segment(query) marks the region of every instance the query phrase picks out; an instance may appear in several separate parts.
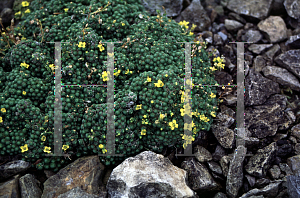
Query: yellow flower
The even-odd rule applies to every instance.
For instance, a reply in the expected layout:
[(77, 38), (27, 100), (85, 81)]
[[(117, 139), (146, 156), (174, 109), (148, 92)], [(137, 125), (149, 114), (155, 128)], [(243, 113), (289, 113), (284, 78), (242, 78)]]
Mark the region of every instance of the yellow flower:
[(171, 117), (175, 114), (173, 112), (170, 113)]
[(84, 42), (79, 42), (79, 43), (78, 47), (80, 48), (82, 48), (80, 47), (85, 48), (86, 43)]
[(26, 93), (27, 92), (23, 91), (23, 95), (26, 95)]
[(108, 151), (105, 149), (103, 149), (102, 152), (105, 153)]
[(115, 73), (113, 74), (116, 76), (118, 76), (120, 74), (121, 70), (119, 70)]
[(168, 115), (164, 114), (160, 114), (159, 120), (160, 119), (162, 119)]
[(24, 37), (22, 37), (21, 40), (26, 40), (26, 38)]
[(44, 152), (49, 153), (51, 153), (51, 150), (50, 152), (51, 148), (52, 147), (49, 147), (45, 146), (44, 148)]
[(25, 63), (25, 61), (19, 65), (22, 67), (23, 66), (26, 68), (30, 67), (29, 66), (29, 65)]
[(143, 105), (137, 105), (136, 110), (142, 109), (141, 106)]
[(154, 103), (153, 99), (152, 101), (151, 99), (151, 103)]
[(142, 116), (145, 118), (147, 118), (147, 115)]
[(115, 20), (112, 22), (115, 23), (117, 21)]
[(151, 78), (147, 77), (147, 81), (150, 82), (151, 82)]
[(44, 141), (46, 140), (46, 137), (44, 136), (42, 136), (41, 140)]
[(213, 98), (215, 98), (217, 96), (213, 93), (211, 93), (210, 97)]
[(125, 26), (125, 23), (122, 22), (122, 24), (121, 22), (122, 26)]
[(20, 147), (22, 151), (21, 150), (22, 153), (26, 151), (28, 151), (28, 145), (26, 143), (25, 145)]
[(101, 143), (99, 146), (100, 150), (101, 149), (104, 147)]
[(100, 44), (98, 46), (101, 53), (104, 49), (105, 49), (102, 44)]
[(180, 21), (179, 24), (181, 27), (184, 26), (186, 30), (187, 28), (188, 30), (188, 26), (189, 22), (188, 22), (184, 20), (185, 21)]
[(130, 73), (128, 72), (132, 73), (132, 71), (129, 71), (129, 69), (124, 73), (126, 74)]
[(168, 77), (167, 73), (165, 76), (166, 77)]
[(26, 9), (28, 10), (25, 10), (25, 13), (30, 13), (30, 9)]
[(3, 121), (1, 116), (0, 119), (0, 123), (4, 122)]
[(70, 147), (67, 145), (63, 145), (62, 149), (65, 151)]
[(64, 11), (67, 12), (68, 12), (68, 8), (65, 8)]
[(146, 135), (146, 129), (142, 129), (141, 134), (142, 135)]
[(27, 1), (23, 1), (22, 4), (23, 7), (29, 6), (29, 2)]
[(218, 70), (214, 68), (216, 67), (211, 67), (209, 68), (213, 71)]
[(17, 12), (16, 11), (15, 15), (21, 15), (21, 11)]
[(156, 87), (161, 87), (165, 84), (160, 80), (159, 79), (157, 83), (154, 83)]
[(193, 31), (197, 26), (194, 24), (192, 24), (191, 31)]
[(5, 113), (6, 111), (6, 109), (5, 108), (1, 108), (1, 112)]
[(191, 36), (195, 33), (191, 32), (190, 31), (189, 36)]
[(107, 81), (108, 79), (108, 75), (106, 71), (105, 70), (102, 74), (103, 81)]
[(216, 112), (212, 111), (211, 114), (213, 117), (217, 117), (216, 116), (214, 113)]
[(169, 126), (171, 127), (171, 130), (175, 130), (173, 129), (178, 128), (178, 124), (176, 124), (176, 120), (171, 121), (173, 122), (169, 122)]

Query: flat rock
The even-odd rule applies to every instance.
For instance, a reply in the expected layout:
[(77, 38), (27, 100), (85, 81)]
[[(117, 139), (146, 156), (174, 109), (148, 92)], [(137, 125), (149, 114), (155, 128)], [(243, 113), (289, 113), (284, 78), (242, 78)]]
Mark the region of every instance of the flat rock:
[(295, 19), (300, 19), (300, 0), (285, 0), (284, 2), (284, 6), (289, 16)]
[(279, 65), (285, 68), (292, 73), (297, 77), (300, 78), (300, 51), (298, 48), (297, 50), (292, 50), (286, 51), (286, 52), (281, 54), (274, 59), (275, 62)]
[(269, 42), (274, 43), (279, 42), (287, 38), (287, 30), (286, 25), (284, 21), (281, 17), (277, 16), (271, 16), (266, 19), (258, 23), (257, 27), (258, 25), (259, 30), (263, 32), (266, 38)]

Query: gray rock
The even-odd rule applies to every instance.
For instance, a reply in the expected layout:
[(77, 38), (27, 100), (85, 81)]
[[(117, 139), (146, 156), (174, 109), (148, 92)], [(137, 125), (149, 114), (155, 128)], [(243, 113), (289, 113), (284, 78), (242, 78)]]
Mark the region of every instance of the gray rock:
[(3, 9), (6, 8), (11, 8), (12, 9), (13, 8), (14, 0), (1, 0), (0, 3), (0, 11), (1, 13)]
[(238, 194), (239, 189), (242, 187), (243, 181), (243, 163), (247, 150), (244, 146), (239, 145), (236, 151), (235, 155), (233, 155), (233, 158), (230, 164), (228, 173), (227, 177), (226, 186), (226, 193), (231, 197), (236, 197)]
[(269, 173), (270, 173), (272, 179), (279, 179), (281, 173), (280, 169), (278, 165), (274, 165), (273, 167), (269, 169)]
[(266, 56), (264, 57), (267, 57), (271, 62), (272, 64), (274, 56), (278, 54), (276, 53), (279, 53), (280, 49), (280, 45), (278, 44), (276, 44), (270, 48), (264, 55)]
[(8, 178), (12, 176), (18, 174), (16, 173), (21, 173), (27, 170), (31, 167), (31, 163), (20, 160), (16, 160), (16, 161), (9, 162), (0, 166), (0, 181), (4, 181), (3, 180)]
[(243, 35), (242, 36), (241, 38), (243, 42), (251, 42), (256, 43), (262, 39), (262, 34), (257, 30), (248, 29), (250, 30), (246, 31), (247, 32)]
[(164, 157), (163, 155), (156, 154), (150, 151), (145, 151), (134, 157), (130, 157), (126, 159), (119, 165), (113, 170), (107, 183), (108, 197), (157, 197), (161, 196), (170, 197), (199, 197), (186, 185), (187, 177), (187, 172), (175, 166), (173, 166), (169, 159)]
[(0, 16), (1, 19), (2, 17), (2, 23), (9, 24), (11, 24), (11, 21), (14, 17), (14, 11), (10, 8), (5, 8), (1, 11)]
[(285, 45), (290, 46), (290, 47), (299, 49), (300, 47), (300, 34), (297, 34), (299, 35), (290, 36), (288, 40), (286, 41)]
[(287, 190), (290, 197), (295, 198), (300, 198), (300, 176), (288, 176), (287, 179)]
[(220, 161), (223, 156), (225, 156), (225, 149), (219, 145), (217, 145), (217, 146), (214, 153), (212, 155), (214, 161)]
[(189, 25), (189, 27), (191, 27), (193, 23), (194, 24), (198, 26), (195, 28), (195, 31), (199, 31), (200, 32), (207, 29), (210, 25), (211, 21), (209, 17), (207, 15), (205, 10), (202, 6), (200, 2), (200, 0), (193, 0), (191, 4), (183, 11), (181, 13), (181, 20), (184, 20), (190, 22)]
[(231, 12), (228, 14), (228, 18), (231, 19), (235, 20), (241, 23), (246, 24), (247, 21), (239, 15), (233, 12)]
[(300, 19), (300, 1), (298, 0), (285, 0), (284, 2), (284, 6), (289, 16), (295, 19)]
[(284, 163), (280, 163), (279, 166), (280, 170), (286, 174), (287, 176), (292, 175), (293, 175), (293, 173), (288, 164)]
[(222, 174), (222, 170), (220, 165), (216, 162), (212, 161), (208, 161), (207, 164), (208, 164), (210, 169), (214, 172), (220, 175)]
[(266, 19), (258, 23), (258, 25), (257, 25), (260, 31), (262, 31), (267, 40), (272, 43), (276, 43), (281, 41), (287, 38), (287, 30), (286, 25), (284, 21), (281, 17), (277, 16), (271, 16)]
[(220, 165), (222, 169), (223, 174), (226, 178), (228, 176), (229, 166), (230, 163), (233, 157), (234, 156), (223, 156), (220, 160)]
[(256, 154), (249, 159), (249, 161), (245, 167), (245, 169), (249, 175), (250, 175), (261, 178), (266, 176), (266, 174), (271, 164), (270, 163), (274, 160), (277, 148), (275, 141), (273, 143), (266, 147), (262, 149), (259, 149)]
[(218, 32), (218, 35), (221, 36), (222, 40), (225, 42), (227, 40), (228, 36), (222, 32)]
[(251, 45), (250, 45), (248, 49), (254, 53), (256, 54), (260, 54), (265, 50), (273, 46), (273, 44), (253, 44)]
[(256, 198), (271, 197), (275, 197), (277, 194), (279, 189), (279, 185), (283, 182), (279, 180), (280, 181), (273, 181), (275, 182), (268, 185), (261, 189), (257, 189), (257, 188), (251, 190), (241, 196), (240, 198)]
[(266, 77), (273, 80), (273, 81), (278, 83), (282, 85), (285, 85), (296, 91), (300, 91), (300, 83), (298, 79), (286, 69), (274, 66), (267, 66), (263, 68), (262, 71), (265, 77)]
[(248, 179), (247, 180), (251, 187), (253, 187), (255, 184), (255, 177), (251, 176), (247, 174), (244, 176)]
[(214, 40), (213, 38), (214, 42), (214, 45), (223, 45), (223, 41), (222, 37), (218, 34), (214, 34)]
[(300, 155), (296, 155), (287, 159), (287, 163), (291, 169), (291, 171), (292, 171), (294, 175), (299, 176), (300, 176)]
[(34, 176), (30, 174), (26, 174), (19, 179), (19, 183), (21, 192), (21, 197), (39, 198), (41, 197), (42, 193), (42, 192), (38, 185), (39, 181), (35, 179), (35, 177)]
[(258, 73), (262, 71), (262, 70), (266, 65), (266, 61), (264, 57), (260, 55), (256, 56), (256, 57), (253, 62), (253, 67), (254, 71)]
[(223, 192), (219, 192), (212, 198), (227, 198), (226, 194), (222, 193)]
[(249, 69), (249, 73), (247, 77), (245, 79), (245, 104), (246, 106), (259, 105), (263, 104), (267, 99), (270, 95), (277, 93), (281, 93), (280, 92), (279, 84), (268, 79), (263, 77), (261, 74), (256, 72), (251, 69)]
[(187, 171), (189, 176), (188, 181), (190, 187), (200, 195), (203, 191), (207, 191), (220, 190), (221, 188), (220, 184), (215, 181), (214, 180), (210, 174), (208, 169), (201, 163), (196, 161), (195, 158), (188, 158), (187, 160), (182, 162), (181, 167), (182, 168)]
[(142, 4), (148, 12), (152, 15), (157, 15), (157, 14), (156, 10), (160, 10), (162, 14), (164, 14), (164, 10), (163, 10), (162, 6), (164, 6), (166, 13), (167, 16), (170, 17), (178, 16), (180, 13), (183, 7), (183, 0), (166, 0), (162, 1), (158, 0), (141, 0)]
[(211, 128), (214, 135), (222, 147), (230, 149), (231, 147), (232, 149), (234, 138), (234, 131), (226, 127), (219, 126), (213, 125)]
[(259, 0), (261, 1), (253, 0), (244, 1), (236, 0), (230, 0), (227, 5), (227, 8), (239, 14), (241, 14), (259, 19), (261, 19), (261, 20), (267, 17), (268, 16), (271, 9), (272, 1), (274, 0)]
[(297, 77), (300, 78), (300, 51), (299, 49), (297, 50), (290, 50), (286, 52), (281, 54), (274, 59), (275, 62), (279, 65), (285, 68), (292, 73)]
[(243, 27), (243, 24), (237, 21), (233, 20), (225, 19), (225, 26), (227, 30), (231, 31), (235, 31)]
[(99, 196), (91, 194), (86, 193), (86, 192), (79, 187), (76, 187), (72, 189), (65, 193), (59, 195), (57, 198), (100, 198)]
[(20, 198), (20, 194), (18, 181), (20, 177), (20, 175), (15, 175), (13, 178), (5, 182), (1, 183), (0, 184), (0, 197), (3, 198)]
[(210, 152), (206, 149), (203, 147), (199, 145), (197, 145), (194, 149), (195, 157), (199, 162), (203, 162), (210, 161), (212, 160), (212, 156)]

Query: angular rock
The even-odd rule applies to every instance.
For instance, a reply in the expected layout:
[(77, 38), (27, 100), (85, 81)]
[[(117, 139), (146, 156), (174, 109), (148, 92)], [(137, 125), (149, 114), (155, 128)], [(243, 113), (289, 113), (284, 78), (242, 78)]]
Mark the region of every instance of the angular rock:
[(218, 35), (221, 36), (222, 40), (225, 42), (227, 39), (228, 38), (227, 35), (222, 32), (218, 32)]
[(269, 169), (269, 172), (272, 178), (275, 179), (279, 179), (281, 173), (280, 169), (278, 165), (274, 165), (273, 167)]
[(3, 9), (6, 8), (11, 8), (12, 10), (13, 6), (15, 0), (1, 0), (0, 3), (0, 11), (1, 13)]
[(41, 197), (42, 193), (42, 192), (38, 185), (39, 181), (35, 179), (35, 177), (34, 176), (30, 174), (26, 174), (19, 179), (19, 183), (21, 192), (21, 197), (39, 198)]
[(255, 184), (255, 177), (251, 176), (247, 174), (244, 176), (248, 179), (247, 180), (251, 187), (253, 187)]
[(289, 176), (287, 179), (287, 190), (290, 197), (295, 198), (300, 198), (300, 176)]
[(266, 65), (266, 61), (264, 57), (260, 55), (256, 56), (256, 57), (253, 62), (253, 68), (256, 73), (258, 73), (262, 71), (262, 70)]
[(300, 176), (300, 155), (296, 155), (296, 156), (291, 157), (287, 159), (287, 163), (291, 170), (295, 176)]
[(10, 8), (5, 8), (1, 11), (0, 16), (1, 19), (2, 17), (2, 23), (5, 24), (11, 24), (11, 21), (14, 17), (14, 11)]
[(300, 78), (300, 51), (299, 49), (297, 50), (290, 50), (286, 52), (281, 54), (274, 59), (275, 62), (279, 65), (285, 68), (289, 71), (296, 75), (296, 77)]
[(214, 181), (214, 180), (210, 174), (208, 169), (203, 165), (199, 162), (197, 162), (194, 158), (190, 158), (187, 160), (182, 162), (181, 167), (182, 168), (188, 172), (189, 177), (188, 182), (189, 182), (189, 186), (195, 191), (199, 193), (201, 193), (209, 191), (217, 190), (221, 189), (221, 185)]
[(251, 45), (250, 45), (248, 49), (254, 53), (257, 54), (262, 54), (260, 53), (267, 49), (273, 46), (273, 44), (253, 44)]
[(212, 198), (227, 198), (226, 194), (222, 193), (223, 192), (219, 192)]
[(271, 16), (266, 19), (258, 23), (258, 25), (257, 25), (260, 31), (262, 31), (267, 40), (272, 43), (276, 43), (281, 41), (287, 38), (287, 30), (286, 25), (284, 21), (281, 17), (277, 16)]
[(55, 175), (47, 179), (44, 183), (44, 189), (43, 193), (42, 198), (49, 198), (54, 196), (56, 197), (76, 187), (80, 187), (86, 192), (90, 194), (99, 194), (99, 187), (104, 168), (105, 167), (101, 164), (98, 155), (90, 156), (80, 158), (68, 165), (62, 169)]
[(285, 45), (290, 46), (290, 47), (299, 49), (300, 47), (300, 34), (297, 34), (299, 35), (290, 36), (288, 40), (286, 41)]
[(239, 189), (242, 187), (243, 181), (243, 163), (247, 150), (244, 146), (239, 145), (236, 150), (236, 153), (234, 154), (230, 164), (228, 173), (227, 177), (226, 186), (226, 193), (231, 197), (236, 197), (238, 194)]
[(227, 8), (239, 14), (241, 14), (259, 19), (261, 20), (267, 17), (269, 14), (273, 0), (259, 0), (261, 1), (253, 0), (244, 1), (236, 0), (230, 0), (227, 5)]
[(262, 197), (260, 198), (267, 197), (274, 197), (278, 194), (279, 186), (282, 182), (283, 181), (275, 181), (275, 182), (268, 185), (261, 189), (257, 189), (257, 188), (251, 190), (241, 196), (240, 198), (254, 198)]
[(15, 175), (13, 178), (5, 182), (1, 183), (0, 184), (0, 197), (3, 198), (20, 198), (19, 183), (18, 181), (20, 177), (20, 175)]
[(248, 29), (244, 35), (243, 34), (241, 38), (243, 42), (251, 42), (256, 43), (261, 40), (263, 36), (262, 35), (258, 30), (254, 30), (250, 29), (249, 30)]
[(214, 153), (212, 155), (214, 161), (220, 161), (222, 157), (226, 155), (225, 153), (225, 149), (219, 145), (217, 145), (217, 146)]
[(288, 164), (284, 163), (279, 163), (279, 167), (282, 172), (284, 172), (287, 176), (292, 175), (293, 175), (293, 173)]
[(237, 21), (233, 20), (225, 19), (225, 26), (227, 30), (231, 31), (235, 31), (243, 27), (243, 24)]
[(245, 24), (248, 22), (246, 20), (239, 15), (233, 12), (231, 12), (228, 14), (228, 18), (231, 19), (238, 21), (241, 23)]
[(278, 44), (276, 44), (273, 46), (264, 54), (266, 58), (267, 57), (270, 61), (271, 59), (271, 64), (272, 62), (274, 57), (280, 50), (280, 45)]
[(195, 157), (199, 162), (203, 162), (210, 161), (212, 160), (212, 156), (210, 152), (206, 149), (203, 147), (199, 145), (197, 145), (194, 149)]
[(229, 165), (233, 157), (234, 156), (223, 156), (220, 161), (220, 163), (222, 170), (224, 176), (227, 177), (229, 169)]
[(259, 149), (255, 155), (250, 158), (248, 163), (245, 167), (245, 169), (249, 175), (250, 175), (261, 178), (265, 176), (271, 164), (270, 164), (274, 159), (276, 154), (277, 146), (275, 142), (273, 142), (273, 143), (266, 147), (262, 149)]
[(189, 25), (190, 28), (192, 25), (193, 24), (197, 25), (197, 26), (194, 31), (198, 31), (200, 32), (207, 29), (210, 25), (211, 21), (209, 17), (207, 15), (205, 10), (202, 6), (200, 2), (200, 0), (193, 0), (191, 4), (183, 11), (181, 13), (181, 20), (184, 20), (190, 22)]
[(160, 10), (162, 14), (164, 14), (164, 10), (163, 10), (162, 6), (164, 6), (166, 13), (167, 17), (171, 17), (178, 16), (180, 13), (183, 7), (183, 0), (167, 0), (163, 1), (157, 0), (142, 0), (141, 2), (142, 4), (148, 12), (152, 15), (157, 15), (157, 14), (156, 10)]
[(199, 197), (186, 185), (187, 177), (187, 172), (175, 166), (173, 166), (169, 159), (166, 158), (162, 155), (156, 154), (150, 151), (145, 151), (134, 157), (130, 157), (125, 160), (119, 165), (115, 168), (111, 174), (106, 187), (108, 191), (108, 195), (111, 197), (147, 197), (157, 197), (161, 196), (170, 197)]
[(214, 172), (220, 175), (222, 174), (222, 170), (220, 165), (216, 162), (212, 161), (208, 161), (207, 164), (208, 164), (210, 169)]
[(9, 162), (0, 166), (0, 181), (4, 181), (3, 180), (8, 178), (12, 176), (18, 174), (16, 173), (21, 173), (25, 171), (31, 167), (31, 164), (28, 162), (27, 162), (20, 160), (14, 160), (16, 161)]
[(300, 83), (298, 79), (286, 69), (274, 66), (267, 66), (263, 68), (262, 71), (265, 77), (266, 77), (273, 80), (273, 81), (278, 83), (282, 85), (285, 85), (296, 91), (300, 91)]
[(226, 127), (218, 126), (214, 125), (211, 127), (214, 135), (222, 147), (230, 149), (231, 147), (232, 149), (234, 138), (234, 131)]
[(295, 19), (300, 19), (300, 1), (298, 0), (285, 0), (284, 2), (284, 6), (289, 16)]
[(79, 187), (75, 187), (77, 188), (74, 188), (65, 193), (62, 194), (57, 197), (58, 198), (99, 198), (99, 196), (86, 193), (86, 192)]
[(255, 72), (251, 69), (249, 69), (249, 71), (248, 75), (245, 79), (245, 104), (246, 106), (259, 105), (263, 104), (271, 94), (280, 93), (280, 91), (279, 84), (262, 76), (260, 73)]
[(252, 135), (250, 136), (260, 138), (264, 138), (268, 136), (273, 136), (276, 134), (279, 120), (283, 119), (284, 117), (284, 111), (283, 111), (286, 107), (286, 103), (287, 99), (286, 96), (281, 95), (279, 94), (275, 94), (270, 97), (263, 105), (258, 106), (248, 107), (245, 110), (245, 124), (246, 128), (250, 131)]

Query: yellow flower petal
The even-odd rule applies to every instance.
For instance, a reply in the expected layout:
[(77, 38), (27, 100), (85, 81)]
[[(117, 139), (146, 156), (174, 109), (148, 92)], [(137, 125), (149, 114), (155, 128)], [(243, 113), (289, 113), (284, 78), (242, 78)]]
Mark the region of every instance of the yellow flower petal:
[(23, 7), (29, 6), (29, 2), (27, 1), (23, 1), (22, 4)]

